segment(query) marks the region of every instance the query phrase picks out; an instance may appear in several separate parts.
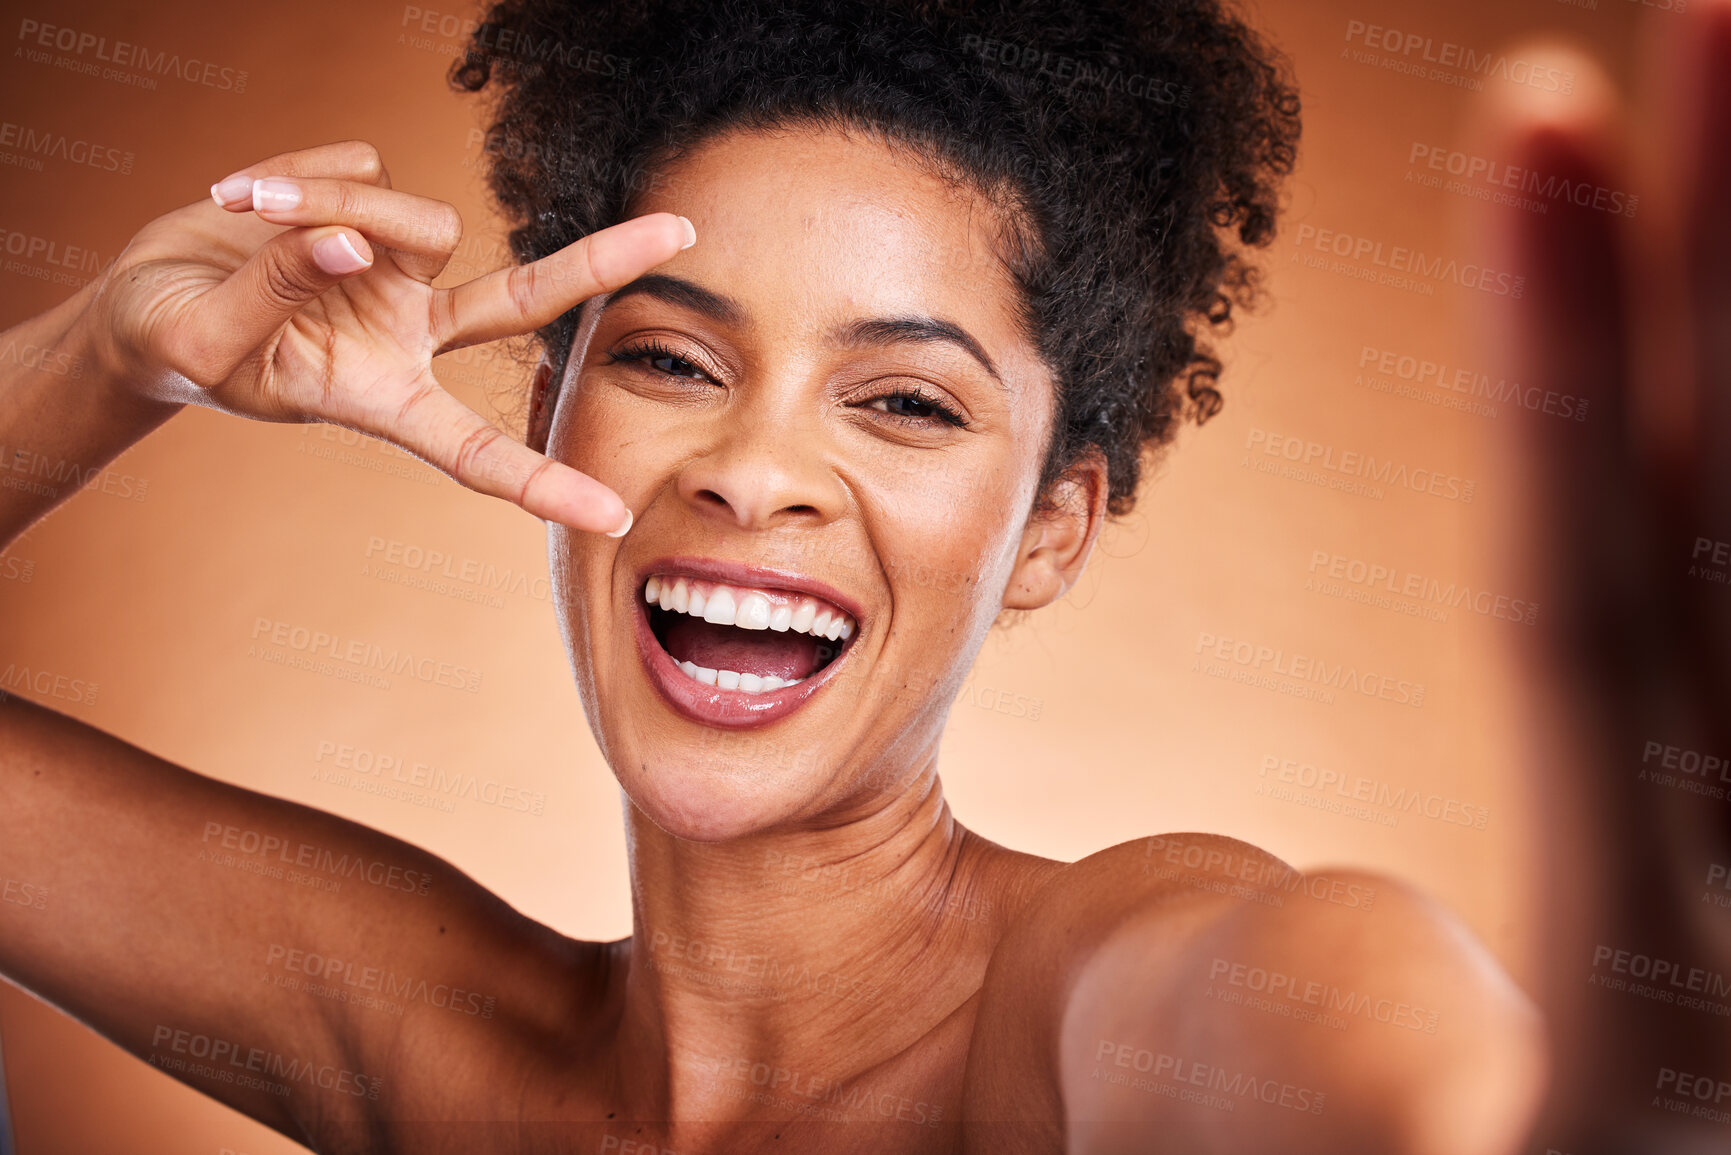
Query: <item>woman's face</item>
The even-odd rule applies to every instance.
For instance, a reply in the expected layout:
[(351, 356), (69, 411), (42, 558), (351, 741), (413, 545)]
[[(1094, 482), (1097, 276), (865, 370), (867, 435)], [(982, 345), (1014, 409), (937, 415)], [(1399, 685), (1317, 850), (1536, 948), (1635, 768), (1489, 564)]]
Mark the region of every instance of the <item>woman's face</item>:
[(630, 287), (587, 305), (548, 431), (548, 453), (615, 488), (636, 515), (623, 540), (553, 529), (550, 548), (562, 628), (591, 725), (623, 789), (658, 826), (679, 836), (707, 841), (869, 810), (930, 768), (948, 708), (991, 624), (1004, 608), (1032, 608), (1056, 597), (1081, 569), (1100, 507), (1087, 485), (1063, 515), (1030, 520), (1053, 406), (1053, 381), (1018, 323), (1016, 290), (997, 261), (1000, 218), (989, 204), (877, 141), (815, 130), (727, 134), (682, 157), (637, 208), (678, 212), (693, 220), (699, 242)]

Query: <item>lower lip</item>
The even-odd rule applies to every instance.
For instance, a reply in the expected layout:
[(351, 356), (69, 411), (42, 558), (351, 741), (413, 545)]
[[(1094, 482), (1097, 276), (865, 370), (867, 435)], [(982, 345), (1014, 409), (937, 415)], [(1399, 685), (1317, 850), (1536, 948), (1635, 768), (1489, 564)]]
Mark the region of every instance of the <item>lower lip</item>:
[(833, 676), (852, 648), (846, 645), (823, 669), (793, 685), (762, 693), (727, 690), (702, 683), (686, 675), (654, 636), (644, 605), (639, 601), (634, 610), (636, 640), (641, 659), (651, 682), (676, 712), (699, 724), (724, 729), (748, 729), (768, 725), (789, 715), (813, 696)]

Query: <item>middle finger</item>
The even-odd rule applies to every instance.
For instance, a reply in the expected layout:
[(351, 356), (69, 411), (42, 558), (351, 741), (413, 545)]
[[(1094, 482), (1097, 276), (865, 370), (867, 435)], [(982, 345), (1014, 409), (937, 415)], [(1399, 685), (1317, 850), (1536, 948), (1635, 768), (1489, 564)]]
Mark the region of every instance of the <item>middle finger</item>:
[(262, 177), (253, 184), (253, 207), (257, 216), (271, 223), (294, 226), (345, 225), (356, 229), (374, 245), (394, 251), (398, 265), (426, 282), (437, 276), (459, 244), (463, 227), (460, 215), (450, 203), (357, 181), (277, 177)]

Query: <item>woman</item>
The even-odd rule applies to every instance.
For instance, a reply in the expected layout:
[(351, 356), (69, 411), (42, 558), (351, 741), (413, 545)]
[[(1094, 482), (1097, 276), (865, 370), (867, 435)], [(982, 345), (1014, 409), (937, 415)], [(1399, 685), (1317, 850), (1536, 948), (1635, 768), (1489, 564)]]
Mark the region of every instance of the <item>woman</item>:
[[(635, 934), (619, 943), (574, 942), (532, 921), (430, 854), (337, 817), (209, 780), (41, 706), (0, 702), (0, 867), (65, 896), (45, 918), (0, 906), (0, 970), (169, 1073), (319, 1151), (1515, 1151), (1536, 1108), (1545, 1070), (1537, 1018), (1525, 998), (1448, 914), (1391, 881), (1353, 873), (1305, 878), (1254, 847), (1213, 835), (1155, 835), (1067, 865), (1013, 853), (963, 829), (944, 804), (934, 758), (949, 705), (997, 617), (1050, 604), (1077, 580), (1105, 517), (1130, 507), (1141, 461), (1185, 416), (1214, 412), (1217, 365), (1197, 335), (1249, 298), (1255, 280), (1239, 248), (1266, 242), (1297, 138), (1297, 101), (1275, 57), (1212, 0), (1073, 9), (1047, 4), (614, 5), (598, 11), (530, 0), (497, 6), (453, 77), (471, 91), (497, 86), (494, 180), (522, 265), (454, 288), (431, 288), (462, 230), (452, 208), (393, 188), (376, 151), (355, 141), (273, 157), (215, 182), (210, 199), (150, 222), (104, 278), (10, 334), (88, 359), (79, 386), (13, 366), (0, 379), (0, 442), (99, 465), (192, 403), (266, 421), (331, 421), (395, 441), (467, 485), (546, 519), (560, 623), (590, 725), (626, 795)], [(438, 388), (428, 364), (440, 352), (535, 330), (544, 343), (523, 446)], [(402, 1016), (361, 1014), (293, 988), (310, 981), (407, 1003)], [(1375, 1025), (1333, 1030), (1305, 1010), (1344, 997), (1391, 1008)], [(51, 500), (0, 492), (8, 538), (48, 511)], [(1297, 1014), (1258, 1014), (1241, 995), (1278, 990)]]

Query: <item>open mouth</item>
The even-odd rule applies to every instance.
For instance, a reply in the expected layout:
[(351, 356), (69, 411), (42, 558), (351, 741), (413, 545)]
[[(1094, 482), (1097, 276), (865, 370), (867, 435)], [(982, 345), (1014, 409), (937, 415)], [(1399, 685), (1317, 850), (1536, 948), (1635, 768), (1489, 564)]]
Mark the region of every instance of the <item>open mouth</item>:
[(834, 662), (857, 632), (857, 623), (848, 613), (827, 600), (804, 593), (771, 587), (734, 585), (675, 573), (655, 573), (647, 577), (642, 591), (651, 633), (682, 675), (700, 686), (755, 695), (769, 694), (805, 682)]

